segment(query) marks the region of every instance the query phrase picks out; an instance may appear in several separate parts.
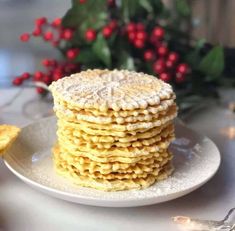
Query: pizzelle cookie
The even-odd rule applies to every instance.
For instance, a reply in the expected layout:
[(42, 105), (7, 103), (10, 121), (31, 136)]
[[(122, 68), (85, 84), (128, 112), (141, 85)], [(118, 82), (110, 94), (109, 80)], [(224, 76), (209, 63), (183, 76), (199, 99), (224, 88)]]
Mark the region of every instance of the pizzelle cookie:
[(119, 173), (124, 174), (129, 174), (131, 178), (132, 174), (140, 174), (152, 172), (153, 169), (160, 169), (164, 165), (172, 158), (172, 154), (169, 152), (159, 153), (159, 156), (153, 156), (144, 160), (140, 160), (135, 163), (130, 164), (117, 161), (103, 163), (94, 161), (87, 157), (80, 157), (69, 155), (69, 156), (62, 152), (58, 146), (53, 147), (54, 158), (55, 162), (59, 165), (66, 165), (71, 167), (69, 168), (76, 168), (82, 175), (87, 174), (94, 174), (98, 175), (102, 178), (101, 174), (105, 174), (106, 179), (108, 174), (118, 175)]
[(158, 118), (162, 115), (164, 116), (170, 109), (176, 111), (177, 109), (176, 105), (175, 105), (174, 101), (170, 100), (166, 100), (163, 104), (164, 106), (153, 107), (151, 108), (156, 110), (152, 110), (147, 113), (143, 114), (139, 113), (136, 115), (131, 115), (123, 117), (121, 116), (107, 114), (108, 115), (95, 115), (91, 112), (82, 110), (78, 110), (67, 108), (55, 102), (55, 104), (54, 108), (57, 113), (58, 118), (59, 117), (66, 117), (68, 121), (69, 120), (73, 122), (80, 121), (85, 121), (100, 124), (106, 124), (115, 123), (119, 124), (130, 123), (134, 123), (140, 121), (151, 121)]
[(4, 153), (11, 145), (17, 137), (18, 136), (20, 132), (20, 128), (17, 127), (12, 125), (0, 125), (0, 156), (4, 154)]
[(54, 110), (58, 119), (57, 143), (53, 149), (54, 163), (56, 172), (68, 178), (73, 182), (81, 186), (94, 188), (106, 191), (113, 191), (133, 189), (139, 189), (148, 187), (156, 181), (165, 179), (172, 173), (173, 169), (171, 163), (172, 155), (168, 150), (170, 143), (174, 138), (174, 131), (173, 120), (177, 114), (177, 107), (174, 101), (175, 95), (171, 86), (152, 76), (147, 74), (124, 70), (88, 70), (64, 78), (52, 83), (50, 87), (54, 98)]
[(114, 141), (108, 142), (107, 136), (101, 137), (97, 137), (94, 139), (88, 139), (93, 136), (83, 137), (77, 137), (70, 133), (67, 133), (63, 131), (65, 130), (59, 128), (57, 132), (59, 139), (63, 142), (67, 143), (68, 145), (71, 144), (71, 146), (76, 146), (78, 145), (83, 147), (85, 146), (88, 148), (105, 149), (109, 149), (113, 147), (136, 147), (149, 146), (157, 142), (162, 142), (160, 141), (166, 140), (170, 139), (175, 136), (174, 135), (174, 129), (172, 124), (171, 124), (161, 130), (161, 134), (157, 134), (151, 137), (143, 139), (139, 138), (134, 139), (131, 141), (124, 140), (120, 141), (118, 139), (114, 139), (117, 141)]

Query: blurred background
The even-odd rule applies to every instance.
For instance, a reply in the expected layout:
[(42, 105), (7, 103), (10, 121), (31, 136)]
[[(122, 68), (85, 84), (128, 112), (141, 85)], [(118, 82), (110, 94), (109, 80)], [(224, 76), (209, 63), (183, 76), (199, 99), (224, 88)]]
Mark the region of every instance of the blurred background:
[(50, 0), (51, 1), (43, 0), (0, 0), (0, 28), (1, 32), (0, 39), (0, 87), (10, 87), (12, 86), (11, 82), (13, 78), (26, 70), (33, 72), (40, 64), (41, 58), (45, 56), (53, 57), (57, 51), (50, 46), (36, 39), (26, 45), (19, 40), (19, 36), (26, 31), (32, 30), (34, 19), (42, 15), (50, 19), (63, 16), (70, 6), (70, 1)]
[[(0, 27), (1, 31), (0, 40), (0, 87), (10, 87), (12, 79), (26, 70), (30, 72), (35, 70), (40, 64), (39, 60), (43, 57), (55, 57), (56, 50), (39, 40), (35, 39), (26, 45), (21, 43), (18, 38), (23, 32), (30, 31), (33, 27), (33, 22), (35, 18), (42, 16), (46, 16), (49, 20), (54, 18), (63, 16), (70, 6), (70, 1), (48, 0), (0, 0)], [(235, 41), (235, 16), (234, 12), (235, 6), (235, 1), (225, 0), (193, 0), (189, 1), (192, 11), (191, 22), (189, 22), (192, 35), (196, 38), (205, 38), (209, 43), (214, 44), (219, 43), (227, 47), (235, 47)], [(170, 7), (173, 6), (172, 0), (165, 0), (164, 3)]]

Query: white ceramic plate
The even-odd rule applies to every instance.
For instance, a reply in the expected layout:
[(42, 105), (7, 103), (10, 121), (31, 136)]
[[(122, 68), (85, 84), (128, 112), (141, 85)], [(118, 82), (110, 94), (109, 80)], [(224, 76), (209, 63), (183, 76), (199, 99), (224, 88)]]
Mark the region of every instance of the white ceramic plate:
[(176, 123), (176, 141), (171, 145), (171, 149), (174, 154), (174, 162), (175, 170), (173, 175), (166, 180), (156, 183), (152, 186), (143, 190), (135, 190), (115, 192), (104, 192), (93, 189), (76, 186), (54, 173), (51, 155), (51, 148), (56, 138), (56, 119), (53, 117), (49, 117), (33, 124), (26, 126), (22, 131), (20, 135), (9, 150), (4, 157), (5, 163), (10, 170), (18, 177), (28, 184), (39, 190), (52, 196), (77, 203), (99, 206), (112, 207), (126, 207), (148, 205), (168, 201), (180, 197), (193, 191), (208, 181), (216, 172), (220, 164), (220, 155), (218, 150), (214, 143), (206, 137), (198, 134), (187, 128), (179, 123)]

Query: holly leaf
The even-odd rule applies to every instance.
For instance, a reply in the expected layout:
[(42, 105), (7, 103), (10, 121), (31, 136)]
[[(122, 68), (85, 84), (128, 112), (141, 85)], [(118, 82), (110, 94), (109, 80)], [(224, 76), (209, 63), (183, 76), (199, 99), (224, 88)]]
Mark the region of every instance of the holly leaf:
[(72, 6), (76, 5), (78, 2), (78, 0), (71, 0), (71, 2)]
[(77, 13), (79, 13), (78, 6), (74, 6), (68, 10), (62, 20), (62, 23), (64, 27), (76, 27), (80, 20), (79, 18), (79, 14)]
[(200, 71), (208, 76), (207, 79), (209, 81), (214, 80), (219, 77), (222, 73), (224, 69), (224, 50), (222, 46), (215, 46), (201, 61), (198, 68)]
[(91, 27), (95, 29), (98, 29), (105, 25), (105, 20), (107, 20), (108, 15), (106, 11), (107, 9), (107, 4), (105, 0), (88, 1), (87, 0), (85, 4), (80, 4), (78, 0), (73, 0), (72, 2), (72, 6), (67, 12), (63, 18), (62, 23), (64, 27), (68, 27), (79, 28), (88, 29), (86, 28)]
[(120, 62), (118, 67), (122, 69), (133, 70), (135, 70), (135, 66), (133, 57), (131, 56), (130, 55), (130, 54), (123, 50), (120, 54)]
[(176, 0), (175, 3), (176, 9), (179, 14), (184, 17), (186, 17), (190, 16), (191, 12), (189, 5), (187, 1), (188, 0)]
[(92, 49), (94, 53), (97, 57), (98, 58), (108, 67), (112, 66), (111, 65), (111, 53), (106, 40), (100, 32), (97, 37), (92, 46)]
[(150, 2), (148, 1), (150, 0), (139, 0), (140, 7), (141, 5), (146, 11), (150, 13), (153, 12), (153, 8)]
[(200, 61), (200, 51), (203, 47), (206, 41), (205, 39), (202, 39), (198, 40), (193, 50), (187, 55), (186, 56), (186, 60), (188, 64), (190, 64), (191, 67), (196, 68), (197, 68)]
[(164, 6), (161, 0), (150, 0), (151, 4), (151, 6), (152, 6), (155, 13), (156, 14), (162, 14), (165, 10)]
[(85, 49), (81, 49), (78, 56), (73, 60), (76, 62), (81, 62), (82, 64), (93, 63), (97, 60), (96, 56), (95, 56), (90, 48), (83, 48)]
[(127, 56), (125, 60), (124, 58), (122, 65), (120, 67), (123, 69), (131, 70), (135, 70), (134, 60), (131, 56)]
[(122, 0), (121, 3), (121, 10), (123, 18), (125, 22), (129, 22), (131, 17), (133, 17), (135, 14), (138, 8), (138, 1), (134, 0)]

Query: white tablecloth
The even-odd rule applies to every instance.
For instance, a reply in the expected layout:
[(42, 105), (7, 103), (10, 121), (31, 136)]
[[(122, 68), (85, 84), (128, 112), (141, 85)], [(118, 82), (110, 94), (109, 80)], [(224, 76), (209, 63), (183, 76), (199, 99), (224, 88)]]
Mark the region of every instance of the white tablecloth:
[[(233, 119), (229, 118), (228, 111), (225, 107), (215, 105), (205, 109), (201, 112), (196, 114), (188, 119), (187, 124), (195, 130), (208, 136), (217, 144), (221, 152), (222, 158), (222, 163), (218, 172), (212, 180), (202, 187), (194, 192), (188, 195), (170, 202), (149, 206), (133, 208), (108, 208), (96, 207), (74, 204), (51, 197), (33, 189), (14, 176), (0, 160), (0, 230), (13, 231), (76, 231), (84, 230), (88, 231), (92, 230), (109, 231), (127, 230), (144, 231), (173, 231), (177, 230), (171, 219), (172, 216), (181, 215), (185, 215), (197, 218), (210, 219), (221, 219), (230, 208), (235, 207), (235, 144), (234, 140), (230, 140), (221, 134), (221, 129), (229, 125), (228, 123), (233, 123)], [(25, 89), (12, 104), (1, 109), (0, 114), (0, 124), (5, 123), (14, 124), (22, 126), (33, 121), (22, 114), (22, 105), (31, 99), (37, 97), (31, 89)], [(2, 89), (0, 92), (0, 107), (6, 102), (13, 97), (19, 89)], [(37, 107), (37, 103), (35, 103), (35, 108)]]

